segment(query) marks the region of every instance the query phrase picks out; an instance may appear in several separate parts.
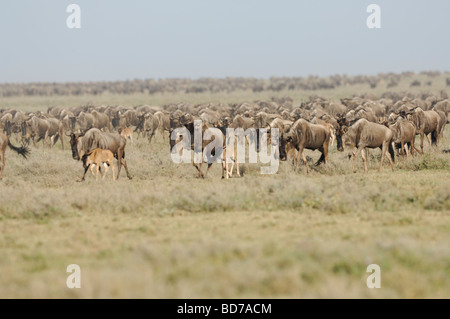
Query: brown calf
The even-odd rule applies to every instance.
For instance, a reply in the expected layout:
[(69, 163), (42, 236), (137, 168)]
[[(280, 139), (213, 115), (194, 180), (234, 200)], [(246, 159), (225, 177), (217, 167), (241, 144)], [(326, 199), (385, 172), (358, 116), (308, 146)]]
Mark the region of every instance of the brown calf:
[(93, 165), (97, 166), (96, 167), (96, 180), (98, 180), (99, 169), (101, 164), (104, 164), (105, 168), (105, 172), (102, 178), (104, 180), (110, 165), (112, 169), (113, 180), (115, 180), (114, 165), (113, 166), (114, 155), (110, 150), (96, 149), (88, 153), (83, 156), (83, 164), (85, 171), (82, 180), (83, 182), (87, 171), (89, 167), (91, 172), (94, 176)]

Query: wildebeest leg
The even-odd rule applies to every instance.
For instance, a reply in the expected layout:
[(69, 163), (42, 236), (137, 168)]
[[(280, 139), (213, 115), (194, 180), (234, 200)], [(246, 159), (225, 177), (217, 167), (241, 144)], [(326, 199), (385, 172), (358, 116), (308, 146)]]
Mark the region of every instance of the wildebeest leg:
[[(93, 170), (94, 168), (95, 167), (91, 164), (90, 166), (89, 164), (90, 170), (90, 171), (93, 177), (95, 177), (95, 174)], [(98, 167), (98, 165), (94, 165), (97, 167)]]
[(367, 165), (367, 161), (365, 153), (365, 152), (364, 148), (362, 151), (361, 149), (361, 155), (364, 165), (364, 170), (367, 174), (368, 170)]
[(49, 148), (51, 148), (51, 143), (49, 135), (49, 131), (47, 130), (45, 133), (45, 135), (43, 140), (44, 148), (45, 146), (46, 141), (49, 145)]
[(64, 133), (64, 129), (60, 129), (59, 134), (60, 135), (60, 139), (62, 146), (62, 150), (64, 150), (64, 136), (63, 131)]
[(122, 161), (123, 151), (120, 151), (119, 149), (117, 156), (118, 164), (118, 168), (117, 179), (119, 179), (120, 175), (121, 168), (122, 164)]
[(426, 135), (428, 143), (431, 149), (432, 145), (431, 134), (428, 134)]
[[(359, 153), (363, 153), (362, 152), (364, 148), (364, 146), (360, 147), (359, 146), (353, 155), (352, 169), (354, 173), (355, 171), (356, 173), (355, 167), (355, 163)], [(363, 160), (364, 162), (364, 159)]]
[(394, 171), (394, 165), (393, 160), (391, 156), (391, 153), (390, 152), (386, 152), (388, 157), (388, 159), (390, 163), (392, 171)]
[(421, 153), (424, 154), (423, 139), (424, 141), (424, 133), (420, 133), (420, 141)]
[(237, 147), (234, 146), (233, 149), (234, 147), (234, 163), (236, 163), (236, 170), (237, 176), (241, 177), (240, 173), (239, 164), (237, 156)]
[(197, 169), (199, 173), (198, 178), (204, 178), (204, 176), (202, 172), (201, 171), (201, 164), (198, 165), (194, 162), (193, 164), (196, 169)]
[[(381, 157), (380, 164), (378, 171), (378, 172), (382, 172), (381, 171), (383, 165), (384, 159), (385, 159), (388, 147), (387, 143), (385, 142), (383, 142), (382, 147), (382, 153)], [(390, 160), (390, 157), (389, 158)]]
[(306, 156), (303, 152), (303, 151), (302, 149), (301, 156), (303, 161), (306, 169), (306, 173), (309, 174), (310, 171), (309, 166), (307, 161)]
[(150, 144), (153, 136), (154, 136), (155, 132), (156, 131), (152, 131), (151, 134), (150, 133), (148, 140), (149, 138), (149, 142)]
[(5, 156), (4, 152), (0, 151), (0, 180), (2, 180), (2, 176), (3, 170), (5, 166)]
[(208, 163), (208, 166), (205, 174), (204, 177), (206, 177), (208, 173), (210, 168), (213, 164), (214, 163)]
[(415, 148), (416, 150), (414, 143), (415, 137), (410, 143), (409, 141), (410, 151), (410, 152), (413, 158), (415, 157)]
[(105, 167), (105, 171), (102, 177), (102, 180), (104, 180), (106, 176), (108, 169), (109, 171), (109, 166), (107, 162), (105, 162), (104, 165)]
[(131, 180), (132, 178), (130, 174), (129, 173), (126, 160), (123, 158), (121, 159), (121, 163), (124, 167), (127, 175), (127, 178)]
[(85, 180), (85, 176), (88, 170), (91, 165), (89, 165), (85, 167), (85, 170), (83, 175), (80, 181), (84, 181)]
[(112, 171), (112, 176), (114, 182), (116, 178), (115, 176), (114, 165), (113, 161), (112, 160), (110, 164)]
[(226, 170), (226, 177), (228, 180), (228, 173), (226, 165), (226, 160), (222, 161), (222, 179), (225, 179), (225, 175), (224, 173)]
[[(402, 139), (401, 144), (401, 151), (402, 159), (405, 159), (405, 147), (407, 147), (407, 146)], [(407, 150), (406, 152), (406, 159), (407, 157)]]
[(102, 163), (98, 163), (96, 166), (96, 176), (95, 177), (96, 181), (98, 181), (99, 167), (101, 164)]

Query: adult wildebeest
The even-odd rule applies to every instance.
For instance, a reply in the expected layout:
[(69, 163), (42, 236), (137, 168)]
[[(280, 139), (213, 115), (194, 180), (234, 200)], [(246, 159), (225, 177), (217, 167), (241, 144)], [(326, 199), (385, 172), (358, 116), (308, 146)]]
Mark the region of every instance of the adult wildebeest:
[(329, 128), (318, 124), (312, 124), (303, 119), (298, 119), (290, 128), (290, 129), (282, 134), (279, 148), (280, 160), (285, 161), (287, 158), (287, 154), (293, 146), (298, 152), (295, 162), (295, 166), (297, 170), (300, 159), (301, 158), (305, 165), (307, 174), (310, 170), (305, 155), (303, 152), (304, 149), (314, 150), (318, 150), (322, 153), (320, 159), (314, 164), (316, 166), (323, 162), (326, 164), (328, 160), (328, 148), (330, 140), (330, 135), (331, 133)]
[[(204, 152), (208, 145), (216, 139), (214, 135), (209, 138), (204, 135), (209, 128), (206, 124), (201, 121), (194, 121), (193, 118), (188, 117), (184, 117), (180, 122), (180, 126), (175, 128), (171, 127), (170, 132), (170, 137), (169, 141), (170, 147), (170, 151), (173, 152), (176, 150), (176, 146), (183, 141), (183, 148), (193, 150), (195, 154), (200, 154), (199, 159), (193, 161), (193, 165), (198, 171), (198, 178), (206, 178), (210, 168), (214, 162), (208, 159), (208, 166), (205, 174), (201, 171), (201, 167), (204, 156)], [(223, 147), (223, 142), (217, 147), (210, 148), (210, 155), (216, 158), (222, 155)], [(196, 143), (195, 136), (196, 134), (201, 136), (201, 142)], [(222, 163), (222, 178), (224, 178), (224, 163)], [(183, 138), (188, 135), (188, 132), (190, 136), (190, 141)], [(174, 136), (177, 132), (178, 136)], [(189, 120), (185, 119), (189, 118)]]
[(145, 115), (145, 120), (143, 126), (144, 134), (146, 134), (149, 140), (149, 144), (151, 141), (157, 130), (160, 126), (161, 125), (160, 118), (149, 113)]
[[(31, 138), (35, 147), (36, 147), (37, 140), (43, 140), (44, 146), (47, 141), (48, 143), (49, 136), (50, 124), (47, 120), (39, 118), (36, 116), (32, 116), (32, 118), (26, 121), (24, 126), (22, 128), (22, 134), (25, 133), (25, 138), (27, 139)], [(49, 144), (50, 146), (50, 141)]]
[[(224, 170), (226, 174), (225, 177), (227, 179), (232, 177), (233, 169), (236, 163), (236, 168), (237, 176), (241, 176), (240, 174), (239, 163), (237, 159), (237, 142), (234, 135), (229, 130), (227, 133), (229, 122), (228, 118), (222, 118), (214, 124), (214, 127), (218, 129), (222, 132), (223, 144), (223, 151), (222, 174), (222, 178), (224, 178)], [(229, 169), (229, 164), (231, 164), (231, 169)]]
[(432, 110), (428, 111), (424, 111), (419, 107), (413, 111), (409, 113), (409, 119), (413, 122), (416, 127), (416, 134), (420, 134), (421, 144), (420, 142), (421, 150), (422, 155), (424, 152), (423, 142), (424, 136), (428, 136), (428, 134), (431, 134), (431, 145), (437, 146), (439, 142), (440, 126), (441, 119), (439, 114), (435, 111)]
[(416, 148), (414, 142), (415, 142), (416, 130), (414, 124), (410, 121), (399, 117), (395, 123), (389, 126), (389, 128), (393, 133), (392, 143), (396, 145), (400, 144), (401, 154), (404, 158), (406, 153), (406, 157), (409, 155), (406, 148), (408, 145), (412, 156), (414, 157), (414, 151)]
[(27, 147), (24, 146), (20, 147), (16, 147), (12, 145), (9, 139), (5, 134), (1, 133), (0, 134), (0, 180), (2, 180), (2, 176), (5, 165), (6, 160), (5, 159), (5, 153), (6, 149), (8, 146), (17, 153), (21, 155), (26, 159), (30, 151)]
[(125, 167), (127, 178), (132, 179), (129, 173), (125, 157), (125, 153), (126, 139), (115, 133), (106, 133), (99, 130), (100, 129), (93, 128), (84, 133), (84, 132), (76, 134), (71, 132), (71, 138), (70, 142), (72, 150), (72, 155), (73, 159), (78, 160), (82, 159), (85, 154), (97, 148), (110, 150), (118, 161), (118, 171), (117, 180), (120, 176), (121, 166)]
[(104, 164), (105, 168), (104, 174), (102, 178), (104, 180), (110, 165), (112, 169), (112, 177), (115, 181), (115, 177), (113, 161), (114, 157), (113, 153), (110, 150), (96, 149), (84, 155), (82, 159), (85, 170), (82, 180), (84, 180), (88, 168), (90, 168), (92, 174), (94, 175), (93, 170), (93, 165), (97, 166), (96, 167), (96, 172), (95, 176), (97, 181), (98, 179), (99, 169), (101, 164)]
[(366, 156), (363, 151), (366, 148), (381, 148), (382, 154), (379, 170), (380, 172), (387, 152), (389, 149), (389, 154), (388, 158), (393, 171), (394, 169), (394, 150), (391, 143), (393, 135), (392, 131), (386, 126), (376, 123), (370, 122), (365, 119), (360, 119), (350, 127), (344, 136), (343, 141), (350, 152), (351, 152), (355, 146), (357, 149), (353, 156), (352, 168), (355, 173), (355, 169), (354, 167), (356, 159), (360, 152), (364, 163), (364, 169), (366, 173), (368, 171), (367, 166)]

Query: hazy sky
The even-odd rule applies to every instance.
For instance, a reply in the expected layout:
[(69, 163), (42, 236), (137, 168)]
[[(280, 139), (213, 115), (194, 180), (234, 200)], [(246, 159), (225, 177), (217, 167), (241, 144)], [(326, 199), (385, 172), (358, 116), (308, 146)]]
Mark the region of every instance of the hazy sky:
[[(135, 78), (206, 77), (244, 76), (251, 77), (326, 75), (337, 74), (373, 74), (392, 71), (450, 70), (450, 0), (419, 1), (407, 0), (346, 0), (342, 1), (322, 0), (307, 1), (295, 0), (167, 0), (163, 1), (135, 0), (122, 1), (112, 0), (0, 0), (0, 82), (126, 80)], [(68, 29), (66, 8), (71, 2), (81, 6), (81, 29)], [(381, 29), (367, 29), (367, 5), (375, 3), (381, 6)]]

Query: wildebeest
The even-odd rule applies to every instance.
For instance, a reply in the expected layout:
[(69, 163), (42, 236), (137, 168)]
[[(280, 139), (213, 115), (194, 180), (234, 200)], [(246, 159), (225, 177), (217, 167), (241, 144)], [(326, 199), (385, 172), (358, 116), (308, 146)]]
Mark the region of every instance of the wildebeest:
[(389, 149), (389, 154), (388, 158), (393, 171), (394, 169), (394, 150), (391, 143), (393, 135), (392, 131), (386, 126), (376, 123), (370, 122), (365, 119), (360, 119), (350, 127), (344, 136), (343, 141), (347, 148), (351, 151), (356, 147), (357, 149), (353, 156), (352, 168), (355, 172), (355, 162), (360, 152), (364, 163), (364, 169), (366, 173), (368, 171), (367, 166), (366, 156), (363, 151), (366, 148), (381, 148), (382, 153), (379, 170), (380, 172), (387, 152)]
[[(232, 177), (233, 169), (236, 163), (236, 168), (237, 176), (241, 176), (240, 174), (239, 163), (237, 159), (237, 142), (233, 133), (232, 135), (230, 130), (227, 132), (228, 125), (229, 123), (228, 118), (222, 118), (214, 124), (214, 127), (218, 129), (222, 132), (223, 144), (223, 151), (222, 174), (222, 178), (224, 178), (224, 170), (226, 174), (225, 176), (228, 180), (228, 178)], [(229, 169), (229, 164), (231, 164), (231, 169)]]
[[(175, 146), (183, 140), (185, 149), (189, 148), (197, 154), (201, 154), (200, 160), (193, 160), (193, 166), (198, 170), (198, 178), (205, 178), (208, 173), (210, 168), (214, 162), (208, 159), (208, 166), (205, 174), (204, 175), (201, 169), (204, 156), (204, 152), (208, 144), (212, 142), (215, 138), (214, 134), (210, 139), (205, 137), (205, 133), (209, 128), (206, 124), (201, 121), (193, 121), (191, 117), (185, 117), (180, 121), (181, 126), (175, 128), (171, 127), (170, 132), (170, 137), (169, 141), (171, 153), (175, 150)], [(224, 145), (220, 144), (220, 150), (214, 147), (210, 150), (213, 157), (221, 156), (218, 151), (223, 151), (223, 146)], [(195, 143), (195, 133), (201, 135), (201, 143)], [(184, 137), (188, 131), (191, 139), (192, 140), (188, 141), (184, 140)], [(224, 163), (222, 169), (222, 178), (224, 178)], [(174, 136), (177, 131), (180, 136)], [(185, 133), (182, 132), (186, 129)], [(189, 118), (189, 120), (185, 119)]]
[(5, 134), (1, 133), (0, 134), (0, 180), (2, 180), (2, 176), (5, 165), (6, 160), (5, 159), (5, 152), (7, 147), (9, 146), (12, 150), (21, 155), (26, 159), (29, 154), (30, 150), (26, 147), (25, 146), (19, 147), (12, 145), (9, 139)]
[(296, 168), (297, 169), (301, 157), (306, 167), (306, 172), (309, 173), (309, 167), (304, 153), (303, 152), (304, 149), (314, 150), (318, 150), (322, 153), (320, 159), (314, 164), (316, 166), (323, 162), (326, 164), (328, 160), (328, 148), (330, 140), (330, 135), (331, 133), (329, 128), (318, 124), (312, 124), (303, 119), (299, 119), (293, 124), (288, 131), (283, 132), (280, 141), (279, 152), (280, 156), (280, 160), (285, 161), (290, 148), (295, 147), (298, 152), (295, 162)]
[(93, 170), (93, 166), (96, 165), (96, 173), (95, 175), (97, 181), (98, 179), (99, 170), (102, 163), (105, 167), (105, 171), (102, 178), (104, 180), (110, 165), (112, 169), (112, 177), (115, 181), (115, 177), (113, 161), (114, 157), (113, 153), (110, 150), (96, 149), (89, 152), (84, 155), (82, 159), (85, 170), (84, 174), (81, 180), (84, 181), (87, 170), (90, 168), (92, 174), (94, 175)]
[(161, 125), (160, 118), (149, 113), (150, 114), (146, 114), (144, 123), (143, 125), (144, 135), (147, 135), (149, 142), (150, 143), (157, 130), (160, 126)]
[(130, 139), (131, 143), (133, 143), (133, 129), (131, 128), (123, 128), (125, 129), (119, 128), (118, 131), (119, 134), (126, 139)]
[(76, 133), (71, 133), (71, 138), (70, 142), (72, 150), (72, 155), (73, 159), (78, 160), (82, 159), (85, 154), (97, 148), (110, 150), (118, 161), (118, 169), (117, 180), (120, 176), (121, 166), (125, 167), (127, 178), (132, 179), (129, 173), (125, 157), (125, 153), (126, 139), (116, 133), (108, 133), (100, 131), (99, 129), (94, 128), (85, 132), (74, 134)]
[(401, 153), (404, 158), (406, 151), (406, 157), (408, 156), (406, 146), (409, 146), (410, 151), (412, 156), (414, 156), (414, 151), (416, 148), (414, 142), (415, 142), (416, 130), (414, 124), (410, 121), (399, 117), (395, 123), (389, 126), (389, 128), (393, 133), (392, 143), (396, 145), (400, 144)]
[(22, 134), (26, 132), (25, 138), (31, 138), (35, 147), (36, 147), (37, 140), (43, 140), (44, 146), (47, 141), (50, 146), (49, 137), (50, 123), (46, 120), (40, 118), (36, 116), (32, 116), (31, 119), (27, 120), (24, 127), (22, 129)]
[(422, 155), (424, 152), (423, 141), (424, 137), (431, 133), (431, 145), (437, 146), (439, 142), (440, 129), (440, 125), (441, 119), (439, 114), (435, 111), (431, 110), (427, 111), (424, 111), (419, 107), (413, 111), (409, 113), (409, 119), (413, 122), (416, 127), (416, 134), (420, 134), (421, 143), (420, 141), (421, 151)]

